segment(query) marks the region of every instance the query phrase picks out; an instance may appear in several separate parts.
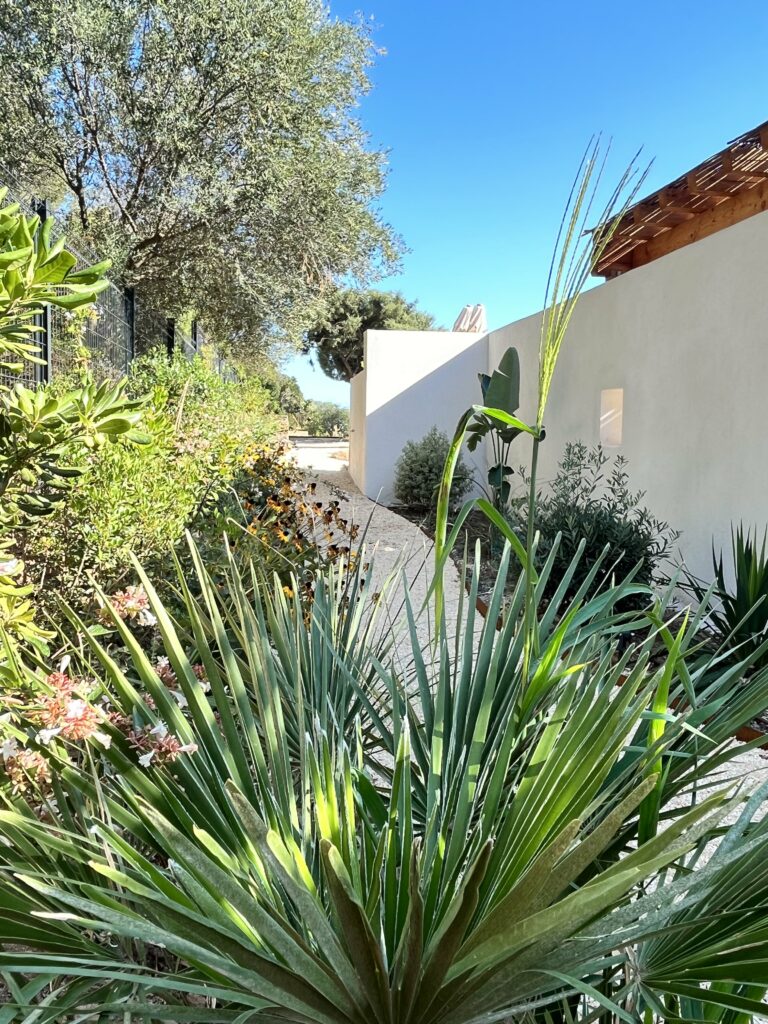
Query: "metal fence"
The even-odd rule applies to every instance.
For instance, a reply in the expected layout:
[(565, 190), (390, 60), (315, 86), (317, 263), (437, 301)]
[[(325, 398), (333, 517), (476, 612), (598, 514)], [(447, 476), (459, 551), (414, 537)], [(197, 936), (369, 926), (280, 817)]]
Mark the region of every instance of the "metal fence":
[[(112, 279), (108, 287), (99, 294), (93, 307), (83, 314), (71, 313), (54, 306), (46, 305), (38, 325), (44, 329), (38, 337), (42, 365), (26, 364), (21, 374), (0, 372), (0, 378), (23, 382), (28, 386), (40, 385), (73, 368), (78, 359), (78, 348), (84, 344), (90, 354), (89, 365), (96, 379), (117, 378), (126, 374), (137, 355), (157, 349), (164, 350), (170, 355), (179, 350), (190, 359), (200, 352), (206, 342), (202, 330), (195, 322), (190, 333), (185, 332), (175, 320), (145, 306), (133, 290)], [(0, 184), (9, 190), (3, 203), (18, 202), (24, 212), (45, 218), (49, 215), (47, 202), (0, 167)], [(66, 248), (77, 257), (79, 266), (90, 265), (101, 261), (69, 225), (64, 229), (54, 221), (54, 235), (65, 233), (67, 238)], [(213, 366), (224, 379), (236, 379), (235, 372), (218, 353), (213, 353)]]

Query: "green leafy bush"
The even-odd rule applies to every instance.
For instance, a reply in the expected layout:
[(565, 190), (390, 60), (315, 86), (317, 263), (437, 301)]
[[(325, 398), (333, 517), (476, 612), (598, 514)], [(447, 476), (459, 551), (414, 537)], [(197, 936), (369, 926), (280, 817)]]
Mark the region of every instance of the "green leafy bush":
[(163, 408), (173, 417), (178, 428), (188, 440), (196, 437), (241, 446), (273, 435), (278, 429), (278, 408), (269, 389), (263, 385), (258, 375), (245, 374), (237, 379), (225, 379), (212, 367), (211, 354), (206, 351), (190, 360), (177, 351), (170, 361), (163, 351), (155, 351), (136, 360), (131, 368), (128, 385), (131, 394), (151, 394), (156, 405)]
[(213, 527), (218, 501), (243, 467), (246, 452), (253, 443), (273, 435), (279, 425), (268, 396), (257, 380), (223, 381), (201, 356), (191, 361), (179, 356), (170, 361), (162, 353), (139, 359), (127, 385), (133, 394), (149, 394), (144, 426), (150, 443), (140, 448), (125, 442), (82, 453), (78, 465), (84, 474), (71, 486), (66, 504), (22, 538), (27, 580), (39, 591), (41, 601), (52, 609), (55, 594), (82, 607), (91, 605), (94, 580), (108, 591), (131, 581), (131, 553), (159, 574), (187, 526)]
[(257, 360), (256, 375), (270, 397), (273, 405), (287, 419), (289, 428), (301, 428), (303, 424), (303, 419), (306, 403), (297, 379), (282, 372), (267, 359)]
[[(435, 509), (437, 492), (450, 445), (447, 435), (434, 426), (420, 441), (408, 441), (404, 447), (395, 467), (394, 496), (399, 503), (419, 509)], [(472, 471), (459, 455), (451, 488), (451, 502), (456, 506), (470, 489), (472, 482)]]
[[(37, 624), (31, 598), (34, 588), (20, 579), (25, 566), (18, 556), (33, 530), (58, 511), (85, 469), (88, 454), (127, 440), (131, 445), (146, 439), (134, 429), (141, 420), (143, 401), (126, 396), (124, 384), (82, 382), (71, 388), (59, 388), (56, 394), (24, 387), (20, 382), (0, 384), (0, 627), (9, 642), (23, 641), (44, 648), (45, 631)], [(103, 275), (108, 262), (76, 270), (76, 257), (65, 248), (64, 239), (53, 240), (53, 221), (23, 215), (17, 203), (0, 208), (0, 366), (7, 378), (22, 370), (26, 362), (39, 363), (40, 315), (46, 303), (69, 312), (89, 306), (108, 283)], [(8, 190), (1, 189), (0, 202)]]
[[(551, 559), (551, 572), (544, 591), (551, 596), (562, 581), (564, 573), (583, 544), (583, 552), (568, 586), (568, 593), (573, 595), (596, 568), (591, 584), (592, 590), (604, 584), (611, 574), (621, 579), (637, 567), (636, 582), (650, 585), (657, 577), (660, 563), (670, 552), (679, 535), (642, 504), (643, 493), (630, 491), (626, 459), (618, 454), (612, 461), (599, 444), (590, 450), (582, 442), (572, 442), (567, 445), (551, 487), (537, 495), (536, 527), (540, 534), (536, 559), (541, 567)], [(522, 535), (527, 529), (527, 501), (521, 500), (513, 505), (512, 519)]]

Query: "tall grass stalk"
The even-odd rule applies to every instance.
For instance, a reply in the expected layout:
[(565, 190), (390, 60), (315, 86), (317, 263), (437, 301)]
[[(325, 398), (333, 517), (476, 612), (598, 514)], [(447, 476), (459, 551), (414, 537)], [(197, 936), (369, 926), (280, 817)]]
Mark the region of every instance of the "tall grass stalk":
[[(475, 507), (485, 513), (513, 547), (526, 577), (524, 667), (527, 676), (535, 644), (533, 593), (536, 577), (534, 563), (536, 491), (539, 447), (545, 435), (544, 420), (550, 391), (563, 341), (583, 288), (610, 244), (620, 220), (634, 201), (647, 173), (637, 171), (637, 153), (603, 204), (598, 203), (610, 146), (602, 150), (600, 137), (594, 137), (586, 148), (573, 182), (559, 227), (546, 285), (539, 346), (538, 397), (535, 425), (530, 425), (499, 410), (476, 405), (465, 412), (459, 421), (445, 465), (438, 498), (435, 544), (435, 580), (433, 586), (436, 622), (440, 624), (444, 603), (444, 568), (460, 527)], [(489, 503), (480, 499), (472, 499), (463, 506), (449, 537), (447, 525), (451, 484), (460, 449), (474, 415), (487, 415), (506, 425), (516, 426), (532, 437), (528, 525), (524, 551), (514, 531), (501, 516), (492, 516)]]
[(600, 136), (591, 140), (584, 153), (570, 191), (560, 224), (547, 279), (540, 334), (537, 414), (532, 448), (526, 544), (526, 576), (524, 677), (527, 676), (536, 641), (532, 613), (534, 576), (532, 572), (535, 535), (536, 494), (539, 447), (544, 437), (544, 420), (553, 378), (566, 333), (582, 291), (614, 236), (618, 224), (634, 201), (647, 173), (637, 171), (638, 152), (628, 165), (602, 207), (597, 205), (610, 148), (601, 151)]

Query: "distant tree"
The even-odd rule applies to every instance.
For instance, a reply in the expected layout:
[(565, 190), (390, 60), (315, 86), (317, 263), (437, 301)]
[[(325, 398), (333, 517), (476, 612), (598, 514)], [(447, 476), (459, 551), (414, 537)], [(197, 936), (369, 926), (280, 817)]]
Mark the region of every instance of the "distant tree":
[(54, 195), (76, 229), (154, 307), (176, 316), (193, 309), (213, 341), (238, 340), (243, 350), (281, 335), (299, 339), (317, 314), (329, 281), (350, 274), (361, 281), (397, 260), (399, 245), (373, 208), (384, 187), (384, 155), (367, 147), (369, 140), (351, 113), (369, 86), (367, 73), (375, 51), (365, 24), (332, 18), (321, 0), (60, 0), (0, 0), (0, 152), (3, 166), (30, 183), (38, 195)]
[(267, 360), (261, 359), (252, 371), (261, 382), (271, 397), (275, 408), (295, 422), (301, 421), (306, 405), (306, 401), (296, 378), (283, 373)]
[(434, 317), (418, 309), (414, 302), (409, 302), (400, 293), (371, 290), (343, 289), (334, 293), (327, 302), (325, 313), (307, 333), (305, 352), (315, 356), (322, 370), (330, 377), (337, 380), (349, 381), (362, 369), (364, 336), (367, 330), (401, 329), (406, 330), (428, 330), (434, 325)]
[(306, 402), (296, 378), (278, 372), (277, 378), (276, 397), (279, 410), (293, 419), (300, 419), (304, 413)]
[(349, 413), (347, 409), (335, 403), (309, 400), (304, 411), (303, 424), (309, 435), (322, 436), (347, 436), (349, 429)]

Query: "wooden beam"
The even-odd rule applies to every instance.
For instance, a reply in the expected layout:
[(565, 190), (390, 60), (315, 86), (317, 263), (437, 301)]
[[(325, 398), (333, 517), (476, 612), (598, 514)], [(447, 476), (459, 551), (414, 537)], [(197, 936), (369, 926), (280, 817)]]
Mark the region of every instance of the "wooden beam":
[(768, 179), (768, 170), (735, 168), (734, 163), (732, 151), (726, 150), (721, 155), (722, 165), (723, 169), (722, 178), (729, 181), (739, 182), (762, 181)]
[(642, 222), (632, 225), (623, 231), (621, 237), (624, 239), (630, 240), (638, 238), (643, 239), (648, 239), (656, 237), (660, 233), (671, 228), (672, 225), (667, 224), (663, 224), (657, 221), (643, 223)]
[(700, 213), (693, 220), (675, 227), (657, 237), (637, 247), (632, 254), (632, 266), (641, 266), (685, 246), (700, 240), (768, 209), (768, 181), (755, 187), (741, 192), (711, 209)]
[(732, 198), (734, 193), (724, 188), (699, 186), (697, 177), (695, 173), (689, 173), (686, 177), (688, 192), (693, 196), (701, 196), (717, 198)]
[(675, 203), (664, 188), (658, 194), (658, 198), (659, 206), (665, 214), (672, 214), (684, 221), (692, 219), (696, 216), (695, 212), (688, 208)]
[(736, 182), (755, 182), (768, 180), (768, 171), (752, 170), (744, 170), (738, 169), (724, 173), (722, 177), (725, 180)]

